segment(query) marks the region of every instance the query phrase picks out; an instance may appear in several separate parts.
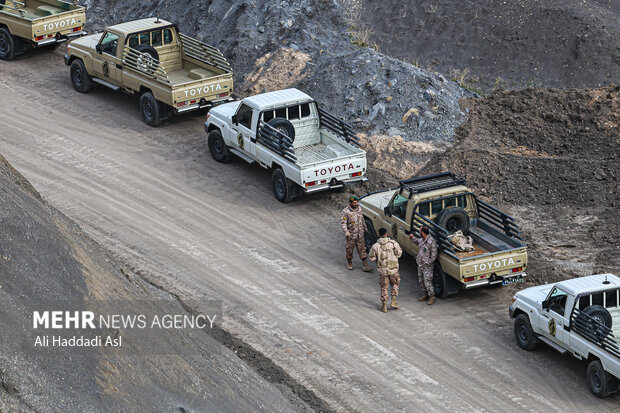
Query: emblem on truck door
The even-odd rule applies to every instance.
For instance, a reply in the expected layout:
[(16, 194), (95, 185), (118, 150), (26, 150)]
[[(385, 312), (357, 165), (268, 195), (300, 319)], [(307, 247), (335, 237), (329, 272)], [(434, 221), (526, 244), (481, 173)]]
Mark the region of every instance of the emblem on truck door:
[(552, 318), (548, 323), (548, 327), (549, 333), (553, 336), (557, 335), (556, 334), (556, 324), (555, 319)]
[(240, 132), (237, 136), (238, 144), (238, 145), (242, 150), (244, 147), (244, 138), (242, 134)]

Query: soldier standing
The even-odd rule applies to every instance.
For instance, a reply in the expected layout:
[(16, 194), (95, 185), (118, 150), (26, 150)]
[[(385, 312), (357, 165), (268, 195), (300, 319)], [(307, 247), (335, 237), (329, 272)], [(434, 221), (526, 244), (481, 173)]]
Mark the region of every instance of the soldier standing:
[(365, 244), (364, 235), (367, 230), (366, 224), (362, 213), (358, 203), (359, 199), (355, 196), (349, 197), (349, 205), (343, 209), (341, 219), (341, 227), (346, 238), (346, 249), (347, 269), (353, 270), (352, 260), (354, 247), (357, 247), (358, 253), (363, 263), (363, 272), (373, 271), (367, 262), (367, 254)]
[(434, 262), (437, 256), (437, 245), (435, 240), (430, 234), (428, 226), (424, 225), (420, 229), (421, 238), (414, 238), (414, 235), (410, 233), (409, 237), (413, 242), (419, 246), (419, 251), (416, 260), (418, 264), (418, 276), (419, 284), (423, 291), (424, 295), (417, 300), (422, 301), (427, 301), (427, 305), (431, 305), (435, 302), (434, 289), (432, 283)]
[(391, 296), (392, 298), (390, 306), (395, 309), (400, 308), (396, 301), (398, 295), (400, 279), (399, 270), (399, 264), (398, 260), (402, 254), (402, 250), (399, 244), (395, 241), (390, 239), (387, 235), (387, 231), (384, 227), (379, 230), (380, 239), (372, 246), (369, 255), (370, 260), (377, 263), (378, 271), (380, 275), (381, 297), (381, 311), (387, 312), (388, 282), (391, 286)]

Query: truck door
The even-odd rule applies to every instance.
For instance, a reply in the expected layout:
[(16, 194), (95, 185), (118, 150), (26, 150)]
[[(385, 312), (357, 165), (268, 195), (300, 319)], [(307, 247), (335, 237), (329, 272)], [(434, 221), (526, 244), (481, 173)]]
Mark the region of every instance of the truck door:
[(96, 77), (114, 84), (118, 78), (118, 74), (117, 63), (119, 63), (117, 56), (119, 37), (116, 33), (110, 32), (105, 32), (97, 46), (97, 52), (93, 57), (93, 68)]
[(409, 202), (408, 198), (398, 193), (397, 192), (389, 205), (391, 216), (384, 218), (387, 220), (385, 227), (388, 231), (390, 238), (394, 239), (402, 246), (411, 242), (405, 232), (410, 230), (410, 226), (406, 221), (406, 213)]
[(232, 137), (237, 146), (242, 150), (254, 156), (256, 155), (256, 144), (253, 138), (252, 129), (253, 120), (253, 116), (255, 116), (255, 112), (251, 107), (244, 103), (242, 103), (237, 110), (233, 124), (231, 128), (236, 135), (236, 140)]
[(540, 328), (545, 336), (555, 342), (562, 343), (564, 340), (564, 326), (569, 324), (568, 320), (564, 317), (568, 298), (568, 294), (562, 290), (554, 286), (544, 303), (544, 307), (540, 314)]

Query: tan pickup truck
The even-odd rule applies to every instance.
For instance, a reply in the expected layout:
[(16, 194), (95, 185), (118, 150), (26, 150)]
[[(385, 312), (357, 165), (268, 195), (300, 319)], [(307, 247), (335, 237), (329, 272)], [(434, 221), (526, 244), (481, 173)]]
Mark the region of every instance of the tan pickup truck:
[(32, 47), (53, 47), (60, 43), (72, 38), (87, 34), (83, 31), (85, 23), (85, 8), (74, 3), (56, 0), (0, 0), (0, 59), (10, 60)]
[(64, 63), (70, 67), (70, 75), (74, 88), (81, 93), (88, 92), (94, 83), (140, 96), (140, 106), (144, 123), (156, 127), (172, 113), (181, 113), (209, 107), (231, 100), (233, 80), (231, 67), (219, 50), (180, 33), (174, 24), (155, 18), (148, 18), (110, 26), (102, 33), (86, 36), (71, 43), (67, 48)]
[[(398, 187), (367, 194), (359, 199), (367, 225), (366, 242), (367, 247), (376, 242), (378, 230), (383, 227), (402, 246), (403, 250), (413, 256), (417, 255), (419, 248), (409, 238), (409, 234), (419, 237), (419, 229), (424, 225), (428, 225), (431, 235), (436, 239), (439, 251), (435, 264), (433, 282), (436, 296), (442, 298), (457, 293), (458, 289), (468, 289), (486, 286), (503, 285), (522, 282), (526, 276), (527, 258), (527, 247), (523, 241), (514, 219), (496, 208), (482, 201), (465, 186), (464, 180), (449, 172), (402, 180)], [(465, 236), (472, 236), (473, 251), (460, 251), (455, 247), (453, 233), (460, 230)]]

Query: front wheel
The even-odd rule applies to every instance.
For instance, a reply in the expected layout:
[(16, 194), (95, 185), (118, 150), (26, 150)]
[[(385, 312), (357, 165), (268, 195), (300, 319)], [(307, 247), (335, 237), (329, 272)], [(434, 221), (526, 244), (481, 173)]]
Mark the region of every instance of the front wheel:
[(81, 93), (85, 93), (91, 90), (92, 86), (92, 82), (87, 72), (83, 62), (79, 59), (75, 59), (72, 63), (70, 67), (70, 74), (72, 83), (75, 90)]
[(282, 169), (277, 168), (279, 169), (275, 169), (272, 175), (272, 188), (275, 196), (277, 200), (283, 203), (289, 203), (293, 198), (293, 188), (291, 183), (289, 179), (285, 175)]
[(151, 92), (145, 92), (140, 99), (140, 109), (141, 107), (143, 121), (147, 124), (151, 126), (157, 126), (161, 124), (161, 116), (160, 105)]
[(589, 363), (587, 371), (587, 376), (592, 393), (599, 398), (605, 398), (617, 390), (617, 380), (611, 375), (604, 370), (600, 360), (594, 360)]
[(228, 163), (232, 159), (232, 155), (230, 151), (226, 145), (221, 134), (220, 130), (212, 130), (208, 135), (208, 147), (211, 154), (214, 160), (221, 163)]
[(520, 314), (515, 318), (514, 327), (515, 336), (518, 346), (527, 351), (531, 351), (535, 349), (538, 345), (539, 341), (534, 333), (529, 320), (528, 316), (525, 314)]
[(0, 28), (0, 59), (5, 60), (12, 60), (15, 56), (15, 39), (7, 29), (3, 27), (4, 28)]

